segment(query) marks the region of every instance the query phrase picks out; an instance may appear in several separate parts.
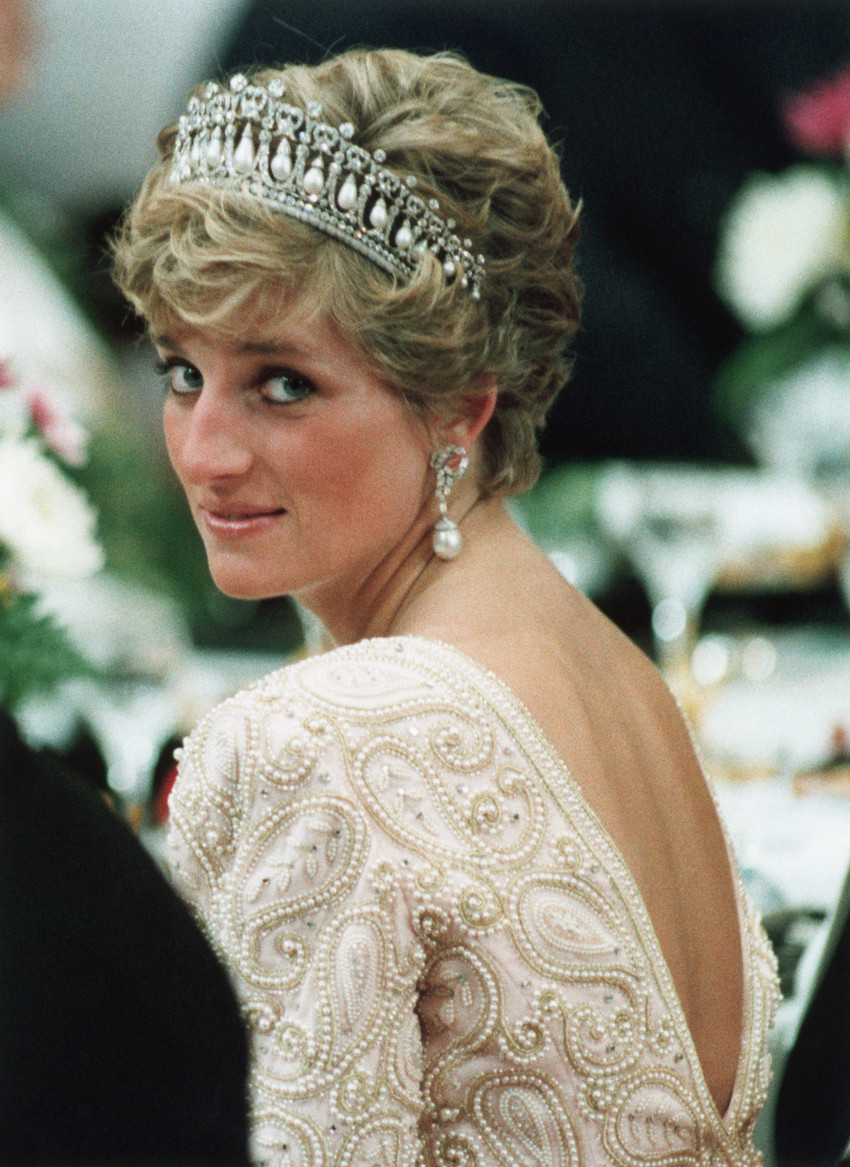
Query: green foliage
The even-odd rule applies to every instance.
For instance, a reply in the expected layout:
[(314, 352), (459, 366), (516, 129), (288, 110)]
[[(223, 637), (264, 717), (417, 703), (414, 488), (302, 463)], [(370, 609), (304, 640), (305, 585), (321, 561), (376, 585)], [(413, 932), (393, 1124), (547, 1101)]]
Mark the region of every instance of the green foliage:
[(804, 305), (800, 312), (784, 325), (746, 338), (720, 366), (715, 384), (715, 405), (721, 416), (736, 426), (744, 422), (753, 404), (779, 381), (806, 364), (827, 348), (848, 346), (847, 331), (825, 315), (813, 299)]
[(543, 547), (555, 546), (571, 535), (588, 535), (596, 529), (595, 500), (600, 467), (590, 464), (579, 463), (559, 466), (546, 471), (532, 490), (513, 501), (513, 505), (531, 537)]
[(49, 267), (62, 285), (85, 315), (89, 324), (100, 334), (104, 331), (100, 308), (95, 291), (102, 281), (92, 278), (92, 257), (85, 235), (82, 222), (48, 196), (28, 186), (2, 186), (0, 190), (0, 212), (15, 224)]
[(98, 673), (71, 644), (65, 632), (52, 618), (37, 611), (38, 597), (30, 594), (16, 594), (10, 592), (0, 594), (0, 705), (14, 710), (26, 698), (49, 693), (61, 683), (73, 677), (95, 677)]
[(113, 430), (95, 432), (90, 439), (88, 463), (73, 475), (86, 489), (98, 513), (98, 536), (104, 548), (108, 568), (153, 589), (171, 594), (181, 606), (190, 610), (206, 576), (203, 549), (181, 494), (152, 443), (145, 447), (144, 439), (134, 428), (123, 432)]

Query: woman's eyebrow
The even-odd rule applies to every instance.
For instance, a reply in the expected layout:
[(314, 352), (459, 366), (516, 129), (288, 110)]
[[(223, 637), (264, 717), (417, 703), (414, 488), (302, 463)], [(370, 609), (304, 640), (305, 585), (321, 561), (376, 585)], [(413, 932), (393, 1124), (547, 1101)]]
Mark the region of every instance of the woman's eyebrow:
[(268, 340), (262, 339), (241, 341), (236, 350), (239, 353), (262, 355), (268, 355), (284, 353), (291, 353), (298, 356), (311, 356), (310, 350), (293, 341), (273, 338)]
[[(307, 347), (302, 346), (293, 340), (285, 340), (280, 338), (260, 339), (254, 340), (250, 339), (240, 341), (234, 348), (235, 353), (242, 355), (269, 355), (285, 353), (290, 353), (297, 356), (308, 357), (312, 355), (311, 350)], [(151, 340), (155, 346), (173, 350), (180, 353), (185, 351), (178, 341), (166, 335), (151, 335)]]

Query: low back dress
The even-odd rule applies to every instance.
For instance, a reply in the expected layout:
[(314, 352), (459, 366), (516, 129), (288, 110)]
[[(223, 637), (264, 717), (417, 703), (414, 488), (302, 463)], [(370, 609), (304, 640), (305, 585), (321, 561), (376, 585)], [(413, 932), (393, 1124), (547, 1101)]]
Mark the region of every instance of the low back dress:
[(766, 1037), (778, 999), (775, 962), (766, 937), (735, 873), (744, 975), (743, 1037), (733, 1095), (723, 1115), (709, 1093), (676, 991), (641, 896), (617, 848), (531, 715), (500, 680), (453, 647), (415, 637), (363, 641), (283, 668), (215, 708), (186, 741), (171, 805), (171, 872), (230, 971), (253, 1035), (252, 1106), (255, 1156), (275, 1167), (704, 1167), (754, 1167), (762, 1160), (751, 1137), (770, 1079)]

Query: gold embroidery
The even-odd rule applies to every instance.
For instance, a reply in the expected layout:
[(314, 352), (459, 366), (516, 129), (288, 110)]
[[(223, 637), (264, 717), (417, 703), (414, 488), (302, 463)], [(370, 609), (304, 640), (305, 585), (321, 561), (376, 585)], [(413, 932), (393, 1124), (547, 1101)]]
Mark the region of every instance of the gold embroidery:
[(751, 1132), (770, 1076), (765, 1035), (776, 1003), (775, 964), (756, 915), (742, 898), (748, 1031), (729, 1113), (721, 1120), (706, 1088), (675, 992), (634, 882), (578, 790), (522, 708), (496, 679), (454, 650), (426, 641), (398, 638), (363, 643), (282, 669), (214, 710), (188, 740), (172, 802), (172, 857), (175, 879), (230, 969), (252, 1031), (255, 1153), (274, 1167), (532, 1167), (684, 1167), (699, 1164), (757, 1167)]

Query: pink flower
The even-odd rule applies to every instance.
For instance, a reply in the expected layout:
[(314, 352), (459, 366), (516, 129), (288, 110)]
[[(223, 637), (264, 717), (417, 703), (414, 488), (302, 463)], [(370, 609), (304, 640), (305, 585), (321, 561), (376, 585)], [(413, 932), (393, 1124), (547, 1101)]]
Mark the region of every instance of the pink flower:
[(788, 96), (781, 105), (780, 112), (786, 130), (792, 143), (804, 153), (826, 157), (842, 157), (850, 144), (850, 65), (831, 77), (818, 82), (806, 90)]
[(17, 385), (17, 380), (8, 361), (0, 358), (0, 391), (11, 389)]
[(86, 458), (86, 434), (69, 416), (55, 406), (46, 391), (34, 388), (28, 395), (27, 404), (31, 420), (37, 431), (50, 449), (68, 465), (75, 466), (84, 465)]

